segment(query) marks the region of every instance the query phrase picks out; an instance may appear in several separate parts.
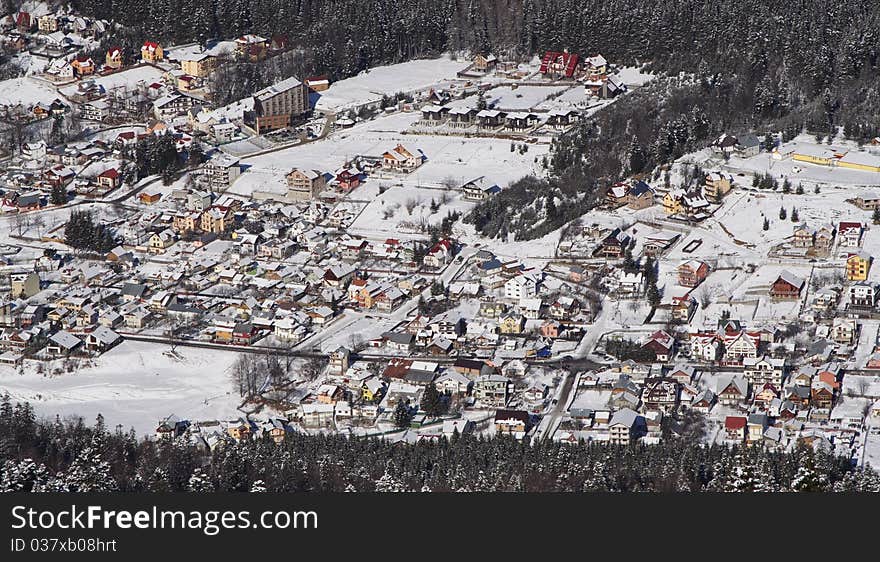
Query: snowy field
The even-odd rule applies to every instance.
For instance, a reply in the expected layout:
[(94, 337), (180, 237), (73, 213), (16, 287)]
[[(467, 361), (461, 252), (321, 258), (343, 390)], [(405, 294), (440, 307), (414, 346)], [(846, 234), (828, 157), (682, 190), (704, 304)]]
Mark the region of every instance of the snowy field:
[(569, 90), (569, 86), (521, 86), (514, 88), (510, 86), (503, 86), (487, 91), (486, 98), (487, 104), (494, 109), (505, 111), (513, 111), (530, 110), (557, 94), (560, 94)]
[[(157, 82), (161, 82), (163, 74), (163, 70), (147, 65), (143, 65), (130, 68), (126, 70), (104, 76), (96, 76), (92, 78), (96, 84), (102, 87), (108, 92), (114, 88), (123, 87), (129, 89), (133, 89), (140, 83), (147, 85)], [(61, 89), (62, 93), (68, 96), (78, 94), (78, 85), (74, 84)]]
[(417, 60), (399, 64), (374, 68), (353, 77), (333, 83), (328, 90), (320, 92), (314, 108), (318, 111), (336, 112), (379, 101), (383, 95), (401, 92), (414, 92), (428, 88), (442, 81), (455, 79), (457, 73), (467, 67), (468, 61), (453, 61), (446, 57), (437, 59)]
[(54, 88), (49, 84), (36, 78), (30, 77), (24, 77), (0, 81), (0, 105), (14, 105), (18, 104), (31, 105), (40, 102), (48, 104), (59, 97)]
[[(502, 187), (526, 175), (538, 173), (538, 164), (534, 161), (549, 152), (549, 145), (530, 145), (525, 155), (510, 151), (510, 141), (490, 138), (467, 139), (459, 137), (420, 135), (405, 135), (399, 132), (407, 128), (420, 118), (419, 113), (399, 113), (381, 117), (335, 133), (322, 140), (242, 160), (243, 165), (250, 166), (233, 185), (228, 192), (249, 196), (255, 191), (269, 191), (281, 193), (286, 190), (285, 175), (293, 168), (316, 169), (322, 171), (335, 171), (347, 161), (359, 155), (379, 156), (399, 143), (423, 152), (428, 160), (413, 173), (386, 181), (390, 183), (402, 183), (416, 185), (439, 185), (448, 178), (461, 184), (483, 174)], [(360, 197), (355, 190), (355, 198)]]
[[(81, 416), (90, 423), (100, 412), (111, 429), (120, 424), (125, 431), (132, 427), (139, 433), (151, 433), (157, 421), (173, 413), (185, 418), (202, 420), (223, 419), (233, 416), (240, 401), (229, 380), (228, 370), (238, 355), (233, 352), (178, 347), (179, 360), (164, 354), (168, 347), (149, 343), (126, 341), (94, 361), (93, 365), (83, 368), (72, 374), (45, 376), (35, 372), (33, 363), (25, 363), (25, 375), (20, 375), (12, 367), (0, 366), (0, 393), (8, 392), (14, 400), (30, 401), (39, 416)], [(55, 361), (53, 367), (61, 367), (62, 361)]]

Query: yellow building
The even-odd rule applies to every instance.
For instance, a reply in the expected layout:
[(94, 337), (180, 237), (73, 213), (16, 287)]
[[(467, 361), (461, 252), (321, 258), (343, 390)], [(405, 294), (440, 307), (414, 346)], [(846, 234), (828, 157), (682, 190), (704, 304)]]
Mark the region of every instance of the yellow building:
[(704, 196), (715, 201), (719, 201), (732, 189), (731, 177), (727, 174), (717, 172), (713, 172), (706, 175), (703, 191)]
[(106, 52), (105, 59), (105, 66), (112, 69), (120, 69), (123, 65), (123, 54), (121, 48), (117, 47), (112, 47)]
[(663, 204), (664, 210), (667, 215), (674, 215), (682, 212), (683, 208), (681, 202), (681, 197), (684, 193), (679, 190), (667, 192), (663, 199)]
[(850, 151), (837, 161), (839, 167), (871, 172), (880, 172), (880, 158), (868, 153), (856, 151)]
[(201, 231), (218, 234), (222, 234), (227, 230), (232, 227), (234, 220), (234, 214), (229, 207), (221, 206), (213, 206), (202, 213), (201, 218)]
[(153, 63), (162, 61), (164, 58), (164, 53), (162, 47), (157, 42), (146, 41), (141, 48), (141, 58), (146, 62), (151, 62)]
[(204, 53), (200, 53), (191, 56), (181, 61), (181, 70), (187, 75), (199, 78), (207, 77), (217, 66), (217, 57)]
[(853, 281), (863, 281), (867, 279), (869, 268), (870, 270), (871, 256), (864, 253), (853, 254), (848, 257), (846, 263), (846, 272), (848, 280)]
[(508, 314), (503, 316), (499, 324), (499, 329), (502, 334), (518, 334), (522, 333), (524, 325), (524, 316), (517, 314)]
[(795, 148), (791, 156), (792, 160), (827, 166), (832, 166), (836, 164), (837, 160), (846, 154), (846, 150), (832, 147), (826, 147), (815, 145), (803, 145)]

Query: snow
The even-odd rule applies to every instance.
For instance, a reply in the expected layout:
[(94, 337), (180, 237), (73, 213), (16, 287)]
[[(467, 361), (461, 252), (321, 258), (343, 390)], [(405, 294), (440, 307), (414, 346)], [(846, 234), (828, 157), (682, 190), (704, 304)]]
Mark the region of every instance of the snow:
[[(346, 161), (360, 155), (380, 156), (399, 142), (423, 152), (428, 160), (413, 173), (388, 182), (409, 185), (439, 185), (449, 177), (460, 184), (484, 174), (503, 187), (527, 174), (539, 172), (535, 159), (548, 153), (549, 145), (530, 145), (525, 155), (510, 151), (510, 141), (490, 138), (477, 138), (465, 139), (460, 137), (421, 135), (407, 135), (400, 133), (421, 117), (419, 113), (398, 113), (384, 116), (332, 134), (321, 140), (242, 160), (242, 164), (249, 167), (230, 189), (231, 193), (249, 195), (256, 191), (272, 191), (281, 193), (285, 191), (285, 175), (294, 167), (332, 171), (337, 169)], [(376, 179), (369, 179), (367, 183), (373, 183)]]
[(415, 92), (429, 88), (445, 80), (456, 79), (456, 73), (467, 67), (468, 61), (455, 61), (447, 58), (416, 60), (398, 64), (374, 68), (353, 77), (333, 83), (329, 89), (319, 93), (315, 107), (317, 111), (336, 112), (380, 101), (383, 95), (401, 92)]
[(28, 106), (41, 102), (46, 104), (50, 103), (59, 97), (54, 88), (49, 84), (37, 78), (31, 77), (24, 77), (0, 81), (0, 105), (15, 105), (20, 104)]
[[(78, 369), (76, 373), (47, 376), (36, 374), (32, 362), (26, 362), (25, 375), (20, 375), (11, 367), (0, 367), (0, 392), (8, 392), (14, 400), (31, 402), (39, 416), (80, 416), (90, 421), (102, 413), (109, 428), (119, 425), (125, 430), (133, 427), (138, 433), (151, 433), (159, 420), (173, 413), (182, 418), (197, 420), (223, 419), (233, 415), (240, 401), (228, 378), (228, 370), (238, 355), (228, 351), (177, 347), (176, 352), (181, 359), (170, 357), (164, 353), (169, 348), (151, 343), (126, 341), (95, 360), (95, 365)], [(54, 366), (61, 367), (62, 361), (55, 361)]]
[[(161, 82), (164, 73), (161, 69), (145, 64), (133, 67), (121, 71), (103, 76), (95, 76), (90, 78), (98, 85), (102, 87), (108, 92), (114, 88), (123, 87), (130, 90), (135, 88), (140, 82), (147, 86), (155, 82)], [(67, 96), (76, 95), (78, 91), (78, 85), (74, 84), (60, 90), (61, 93)]]

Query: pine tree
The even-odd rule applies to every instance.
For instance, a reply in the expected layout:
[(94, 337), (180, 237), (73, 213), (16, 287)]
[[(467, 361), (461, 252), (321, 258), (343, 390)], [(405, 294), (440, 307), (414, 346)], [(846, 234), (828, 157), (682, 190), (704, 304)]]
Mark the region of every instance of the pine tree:
[(395, 426), (402, 429), (404, 428), (408, 428), (413, 416), (411, 410), (404, 400), (399, 400), (396, 406), (393, 415)]
[(783, 207), (781, 207), (779, 213), (779, 219), (781, 220), (785, 220), (787, 217), (787, 212), (785, 208)]
[(422, 394), (420, 407), (429, 417), (439, 417), (443, 412), (443, 401), (441, 396), (434, 384), (428, 384)]

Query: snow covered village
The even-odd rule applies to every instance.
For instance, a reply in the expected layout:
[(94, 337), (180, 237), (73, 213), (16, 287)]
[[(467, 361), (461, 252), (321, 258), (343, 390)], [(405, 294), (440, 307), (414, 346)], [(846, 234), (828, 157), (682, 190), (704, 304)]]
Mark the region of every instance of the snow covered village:
[[(470, 435), (562, 444), (657, 445), (686, 434), (700, 443), (788, 451), (806, 447), (844, 457), (854, 467), (880, 467), (880, 265), (880, 139), (840, 123), (829, 130), (806, 124), (758, 130), (735, 120), (714, 120), (697, 107), (646, 140), (620, 115), (683, 88), (710, 88), (689, 75), (660, 72), (646, 60), (568, 47), (565, 41), (521, 56), (474, 48), (376, 66), (344, 77), (309, 65), (310, 74), (291, 73), (304, 55), (290, 36), (249, 34), (174, 44), (159, 34), (133, 44), (111, 44), (121, 24), (77, 13), (65, 3), (27, 1), (0, 19), (0, 45), (21, 74), (0, 81), (0, 393), (31, 405), (39, 417), (78, 416), (156, 440), (182, 440), (210, 452), (224, 444), (266, 438), (281, 443), (293, 435), (331, 434), (417, 444)], [(607, 157), (624, 163), (585, 189), (564, 173)], [(253, 65), (272, 66), (271, 76), (241, 77)]]

